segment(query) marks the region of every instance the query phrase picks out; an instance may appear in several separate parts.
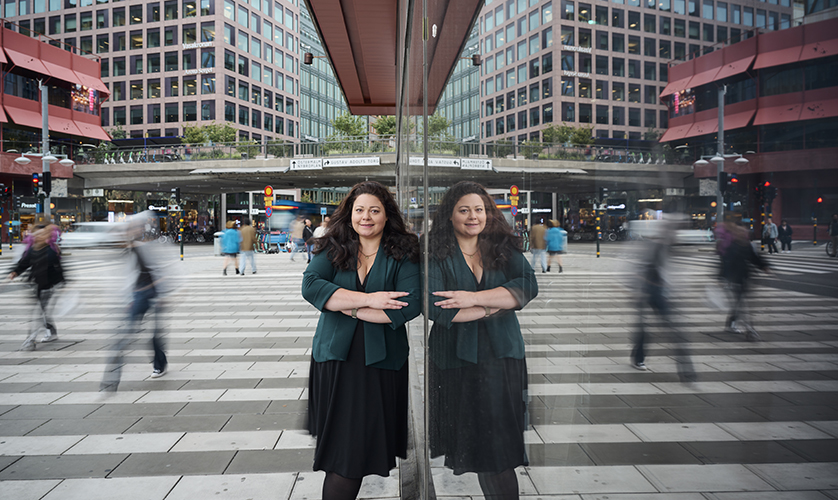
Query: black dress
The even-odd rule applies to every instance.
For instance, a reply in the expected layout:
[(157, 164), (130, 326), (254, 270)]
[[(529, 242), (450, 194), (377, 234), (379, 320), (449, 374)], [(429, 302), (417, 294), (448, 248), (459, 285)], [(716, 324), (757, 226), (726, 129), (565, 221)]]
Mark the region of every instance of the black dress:
[[(429, 365), (431, 453), (433, 457), (445, 454), (445, 466), (452, 469), (455, 475), (471, 472), (498, 472), (528, 464), (523, 435), (527, 425), (527, 371), (525, 359), (499, 358), (493, 352), (484, 321), (478, 319), (478, 363), (451, 369), (441, 369), (431, 361)], [(485, 285), (481, 278), (476, 290), (483, 290)]]
[[(317, 438), (313, 469), (336, 473), (347, 478), (360, 479), (367, 475), (389, 476), (389, 471), (396, 466), (395, 457), (405, 458), (407, 449), (408, 387), (408, 369), (406, 364), (398, 371), (367, 367), (365, 361), (364, 321), (358, 321), (346, 361), (311, 362), (309, 378), (309, 407), (308, 428), (310, 433)], [(358, 278), (356, 283), (358, 291), (364, 291), (364, 284)]]

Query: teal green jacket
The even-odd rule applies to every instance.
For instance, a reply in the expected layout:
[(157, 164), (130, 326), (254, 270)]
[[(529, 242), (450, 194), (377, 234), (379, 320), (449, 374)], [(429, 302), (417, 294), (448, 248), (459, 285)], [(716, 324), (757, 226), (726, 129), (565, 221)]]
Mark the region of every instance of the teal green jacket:
[[(476, 364), (478, 360), (478, 322), (484, 322), (494, 355), (499, 358), (524, 359), (524, 343), (515, 311), (502, 311), (485, 319), (464, 323), (451, 322), (460, 309), (443, 309), (433, 304), (444, 299), (431, 294), (437, 291), (456, 290), (477, 291), (477, 283), (458, 246), (454, 254), (441, 261), (433, 257), (429, 258), (428, 280), (429, 284), (428, 296), (430, 320), (434, 321), (429, 340), (429, 355), (436, 365), (444, 369)], [(535, 274), (523, 254), (512, 256), (504, 269), (484, 270), (485, 290), (503, 287), (510, 291), (517, 301), (520, 309), (539, 294)]]
[[(387, 256), (380, 247), (366, 280), (365, 289), (367, 293), (382, 291), (404, 291), (410, 294), (400, 299), (409, 305), (401, 309), (384, 310), (392, 322), (387, 324), (364, 323), (366, 366), (399, 371), (407, 359), (409, 349), (405, 324), (419, 315), (421, 310), (420, 279), (420, 268), (418, 263), (412, 263), (406, 258), (399, 261)], [(346, 360), (358, 320), (339, 312), (326, 310), (325, 305), (334, 292), (341, 288), (357, 292), (356, 282), (357, 274), (355, 270), (344, 271), (334, 268), (326, 250), (314, 255), (304, 274), (302, 286), (303, 297), (321, 312), (313, 342), (313, 357), (315, 361)]]

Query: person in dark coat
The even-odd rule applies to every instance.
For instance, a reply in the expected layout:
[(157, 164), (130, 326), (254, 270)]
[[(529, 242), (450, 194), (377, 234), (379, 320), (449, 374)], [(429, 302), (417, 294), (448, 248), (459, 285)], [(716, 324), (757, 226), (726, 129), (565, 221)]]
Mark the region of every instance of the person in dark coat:
[(721, 276), (727, 283), (732, 295), (731, 310), (727, 319), (725, 331), (733, 333), (744, 333), (747, 341), (759, 341), (762, 339), (751, 324), (747, 309), (746, 297), (750, 284), (750, 279), (754, 268), (767, 272), (770, 270), (766, 261), (759, 253), (755, 252), (748, 238), (748, 231), (740, 223), (732, 226), (732, 242), (721, 258)]
[(778, 229), (778, 238), (781, 243), (781, 252), (786, 253), (791, 253), (791, 247), (793, 231), (791, 227), (788, 224), (786, 220), (782, 220), (780, 227)]
[(308, 431), (316, 438), (313, 469), (326, 472), (322, 493), (323, 500), (352, 500), (356, 498), (364, 477), (371, 474), (386, 476), (396, 465), (396, 457), (406, 458), (408, 438), (408, 346), (406, 324), (420, 314), (421, 300), (418, 238), (408, 231), (398, 206), (387, 188), (375, 181), (356, 184), (334, 213), (324, 236), (314, 240), (313, 256), (303, 276), (302, 296), (321, 312), (313, 340), (309, 379)]
[(51, 342), (58, 339), (57, 330), (51, 318), (50, 311), (50, 303), (56, 286), (64, 281), (64, 273), (61, 264), (60, 251), (56, 243), (59, 232), (56, 226), (51, 224), (39, 224), (31, 236), (31, 243), (9, 275), (10, 281), (29, 269), (29, 280), (34, 286), (35, 295), (40, 311), (39, 325), (32, 324), (28, 335), (20, 350), (35, 350), (35, 338), (42, 326), (48, 331), (39, 342)]
[(529, 465), (523, 437), (527, 424), (527, 371), (523, 338), (515, 311), (522, 309), (539, 293), (534, 271), (521, 250), (521, 242), (483, 187), (475, 182), (463, 181), (452, 186), (444, 195), (429, 231), (428, 296), (430, 320), (434, 322), (428, 342), (429, 366), (430, 447), (432, 456), (445, 455), (444, 463), (456, 475), (474, 472), (486, 499), (518, 499), (518, 484), (515, 467)]

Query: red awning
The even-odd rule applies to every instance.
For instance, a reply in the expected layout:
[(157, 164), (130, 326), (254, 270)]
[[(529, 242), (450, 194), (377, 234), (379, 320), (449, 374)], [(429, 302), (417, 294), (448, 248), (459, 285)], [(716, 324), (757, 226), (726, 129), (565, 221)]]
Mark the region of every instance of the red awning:
[(783, 65), (793, 63), (799, 61), (802, 49), (799, 45), (778, 50), (759, 54), (754, 65), (754, 69), (759, 69), (763, 68)]
[(46, 68), (49, 75), (53, 77), (73, 84), (80, 83), (76, 74), (72, 70), (45, 60), (41, 60)]
[(77, 125), (80, 130), (80, 135), (84, 137), (95, 139), (110, 141), (111, 137), (107, 133), (101, 126), (80, 121), (76, 120), (74, 123)]
[(6, 118), (6, 113), (0, 107), (0, 123), (7, 123), (8, 121), (7, 116)]
[(748, 70), (748, 68), (756, 56), (752, 55), (742, 59), (728, 63), (722, 66), (715, 78), (716, 80), (720, 80), (743, 73)]
[(802, 61), (832, 56), (838, 54), (838, 38), (833, 38), (829, 39), (807, 44), (803, 47), (800, 58), (800, 61)]
[(700, 121), (693, 124), (689, 131), (684, 137), (693, 137), (700, 136), (717, 132), (718, 128), (718, 118), (712, 118), (714, 119), (704, 120)]
[(828, 118), (838, 116), (838, 98), (834, 99), (826, 99), (815, 101), (810, 101), (803, 104), (801, 113), (800, 120), (806, 120), (824, 118)]
[(660, 142), (667, 142), (680, 139), (686, 137), (690, 129), (694, 125), (691, 123), (684, 125), (668, 128), (660, 140)]
[(799, 120), (802, 109), (802, 105), (800, 103), (761, 108), (757, 110), (756, 117), (754, 121), (754, 125), (760, 125), (790, 122), (795, 122)]
[(697, 74), (691, 78), (689, 83), (688, 88), (695, 88), (712, 82), (718, 78), (716, 76), (721, 68), (715, 67)]
[(682, 79), (671, 82), (667, 84), (660, 96), (661, 97), (673, 94), (680, 91), (690, 88), (688, 84), (693, 77), (692, 75)]
[(46, 75), (50, 74), (40, 60), (32, 56), (4, 47), (4, 49), (8, 55), (11, 61), (14, 65), (28, 69), (34, 72)]
[(729, 115), (726, 114), (724, 118), (724, 131), (746, 127), (757, 110), (752, 109), (746, 111)]
[(0, 50), (0, 63), (7, 63), (8, 61), (5, 54), (1, 48)]
[(77, 77), (77, 81), (86, 87), (91, 88), (98, 91), (110, 94), (110, 92), (103, 82), (99, 79), (82, 72), (76, 70), (75, 74)]
[(49, 131), (64, 133), (72, 135), (80, 136), (82, 135), (79, 129), (72, 120), (53, 116), (49, 116)]
[(22, 126), (30, 127), (38, 129), (42, 129), (42, 118), (40, 113), (12, 106), (5, 104), (5, 109), (13, 123)]

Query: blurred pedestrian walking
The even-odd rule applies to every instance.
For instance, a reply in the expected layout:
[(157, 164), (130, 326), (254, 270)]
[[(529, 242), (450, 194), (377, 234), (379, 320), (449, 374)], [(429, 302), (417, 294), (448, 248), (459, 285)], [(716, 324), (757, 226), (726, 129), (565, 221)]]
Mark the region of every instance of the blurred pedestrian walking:
[(312, 226), (312, 222), (308, 217), (304, 221), (304, 226), (302, 236), (306, 248), (307, 254), (307, 263), (310, 263), (312, 254), (313, 234)]
[(566, 252), (567, 236), (566, 231), (562, 228), (557, 220), (548, 220), (548, 228), (545, 235), (547, 248), (549, 255), (547, 266), (547, 271), (550, 272), (553, 262), (557, 262), (559, 269), (559, 273), (563, 273), (562, 260), (561, 255)]
[(235, 222), (231, 220), (227, 222), (225, 231), (222, 236), (222, 252), (225, 257), (223, 267), (223, 275), (227, 275), (227, 269), (231, 263), (233, 264), (237, 275), (240, 274), (238, 262), (238, 255), (241, 249), (241, 244), (242, 238), (241, 233), (235, 228)]
[(256, 244), (256, 232), (249, 219), (244, 219), (240, 232), (241, 240), (240, 248), (242, 253), (241, 274), (244, 277), (248, 259), (250, 261), (253, 275), (257, 272), (255, 261), (255, 255), (254, 248)]
[(313, 234), (313, 238), (320, 238), (324, 236), (326, 232), (328, 225), (330, 221), (330, 217), (324, 215), (323, 219), (316, 229), (314, 229)]
[(294, 261), (295, 253), (305, 251), (305, 243), (303, 239), (303, 232), (305, 224), (302, 216), (297, 216), (290, 226), (289, 231), (291, 239), (290, 261)]
[(746, 299), (750, 284), (750, 279), (754, 267), (768, 273), (769, 267), (764, 258), (755, 251), (749, 239), (747, 229), (740, 223), (731, 226), (733, 240), (721, 258), (721, 276), (726, 282), (731, 294), (731, 308), (725, 326), (725, 331), (731, 333), (744, 333), (747, 341), (758, 341), (762, 339), (752, 325), (748, 310)]
[(51, 300), (57, 285), (64, 282), (65, 278), (61, 262), (60, 250), (57, 244), (58, 237), (60, 233), (56, 225), (50, 224), (39, 224), (31, 234), (28, 245), (17, 264), (7, 278), (12, 280), (29, 270), (28, 280), (33, 286), (38, 309), (37, 313), (38, 319), (30, 323), (30, 330), (20, 350), (34, 350), (37, 336), (41, 331), (45, 331), (44, 336), (38, 341), (43, 342), (51, 342), (58, 339), (57, 330), (51, 317)]
[(533, 226), (529, 235), (529, 246), (532, 253), (532, 259), (531, 268), (536, 269), (538, 263), (539, 263), (543, 273), (546, 273), (548, 265), (547, 260), (547, 255), (546, 228), (543, 219), (539, 219), (538, 223)]
[(646, 364), (647, 324), (647, 312), (650, 311), (662, 320), (664, 332), (662, 337), (674, 347), (678, 373), (681, 382), (693, 382), (696, 378), (686, 341), (678, 338), (679, 334), (676, 324), (672, 321), (673, 313), (669, 297), (670, 293), (667, 275), (675, 232), (674, 227), (666, 220), (654, 221), (655, 226), (643, 239), (642, 259), (638, 268), (637, 302), (636, 304), (638, 321), (633, 340), (633, 346), (631, 354), (631, 363), (634, 368), (644, 371), (648, 369)]
[(153, 353), (153, 357), (151, 378), (157, 378), (166, 374), (167, 360), (164, 350), (162, 319), (164, 297), (171, 288), (162, 269), (160, 258), (151, 247), (155, 244), (142, 241), (144, 223), (151, 217), (150, 212), (144, 212), (131, 217), (126, 233), (127, 255), (131, 269), (126, 277), (131, 283), (131, 301), (128, 307), (128, 314), (123, 331), (118, 334), (116, 341), (111, 347), (111, 356), (99, 390), (116, 391), (120, 382), (123, 362), (123, 351), (126, 345), (133, 340), (133, 335), (138, 333), (145, 315), (153, 308), (154, 318), (153, 332), (151, 341)]

